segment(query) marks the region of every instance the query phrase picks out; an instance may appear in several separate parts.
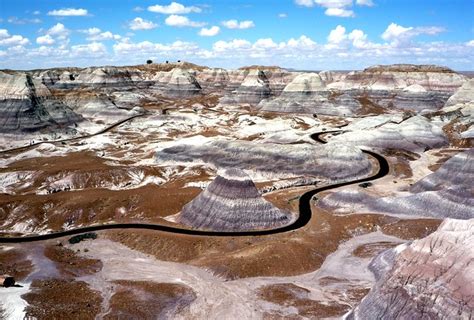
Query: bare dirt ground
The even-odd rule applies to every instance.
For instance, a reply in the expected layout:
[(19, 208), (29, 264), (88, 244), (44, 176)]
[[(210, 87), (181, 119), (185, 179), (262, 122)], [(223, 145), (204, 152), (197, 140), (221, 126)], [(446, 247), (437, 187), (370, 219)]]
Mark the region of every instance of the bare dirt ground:
[(99, 294), (88, 287), (86, 283), (78, 281), (63, 280), (57, 279), (50, 279), (46, 280), (33, 280), (30, 292), (21, 297), (29, 303), (26, 309), (26, 317), (33, 317), (38, 320), (61, 319), (94, 319), (99, 309), (101, 300)]

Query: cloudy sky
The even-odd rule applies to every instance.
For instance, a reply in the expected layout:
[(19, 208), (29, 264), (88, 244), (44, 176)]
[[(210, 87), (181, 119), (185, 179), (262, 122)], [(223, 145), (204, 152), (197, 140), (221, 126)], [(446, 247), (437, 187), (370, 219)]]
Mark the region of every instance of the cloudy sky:
[(253, 1), (181, 0), (174, 1), (86, 0), (75, 1), (43, 0), (39, 1), (0, 0), (0, 68), (27, 69), (66, 66), (122, 65), (143, 63), (146, 59), (175, 61), (179, 59), (205, 65), (231, 68), (252, 64), (277, 65), (289, 68), (318, 70), (325, 69), (358, 69), (375, 64), (408, 63), (439, 64), (458, 70), (474, 70), (474, 0), (258, 0)]

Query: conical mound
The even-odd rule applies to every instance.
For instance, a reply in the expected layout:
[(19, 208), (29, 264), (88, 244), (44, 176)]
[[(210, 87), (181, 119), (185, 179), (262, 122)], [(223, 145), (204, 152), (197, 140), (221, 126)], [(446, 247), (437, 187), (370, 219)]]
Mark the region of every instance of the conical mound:
[(239, 231), (274, 228), (288, 224), (291, 220), (291, 214), (277, 208), (269, 202), (262, 198), (250, 177), (241, 170), (237, 169), (227, 169), (216, 177), (216, 178), (205, 190), (189, 203), (184, 206), (178, 218), (178, 222), (200, 229), (206, 229), (218, 231)]

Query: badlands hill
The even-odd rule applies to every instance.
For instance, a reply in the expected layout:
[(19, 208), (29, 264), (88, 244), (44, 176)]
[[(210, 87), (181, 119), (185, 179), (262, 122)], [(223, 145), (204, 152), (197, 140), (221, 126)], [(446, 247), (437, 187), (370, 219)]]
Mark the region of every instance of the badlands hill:
[(410, 244), (404, 244), (382, 253), (371, 263), (370, 267), (376, 278), (376, 284), (369, 293), (356, 308), (348, 315), (347, 319), (471, 319), (474, 311), (474, 272), (472, 242), (474, 238), (474, 219), (468, 220), (445, 219), (437, 231), (422, 239), (416, 240)]
[(77, 114), (61, 101), (53, 96), (48, 88), (37, 79), (33, 79), (32, 76), (24, 73), (15, 73), (11, 74), (0, 72), (0, 132), (8, 133), (17, 132), (28, 132), (37, 131), (45, 129), (52, 130), (60, 130), (65, 127), (74, 125), (83, 120), (81, 116)]
[(273, 228), (288, 224), (291, 220), (291, 214), (277, 208), (269, 202), (263, 199), (249, 176), (239, 169), (227, 169), (219, 174), (209, 186), (205, 190), (189, 203), (184, 206), (177, 220), (179, 222), (200, 229), (207, 229), (221, 231), (240, 231)]
[(474, 219), (474, 191), (472, 187), (472, 182), (474, 178), (474, 150), (473, 148), (460, 152), (444, 163), (438, 170), (422, 179), (412, 186), (408, 195), (404, 194), (385, 197), (374, 197), (362, 191), (340, 191), (326, 197), (320, 201), (320, 205), (325, 208), (337, 209), (341, 212), (350, 212), (354, 210), (369, 212), (382, 212), (399, 215), (423, 216), (441, 218)]
[[(226, 107), (246, 105), (257, 111), (270, 112), (344, 116), (371, 115), (401, 110), (418, 113), (437, 112), (442, 108), (453, 93), (468, 81), (467, 77), (444, 67), (404, 65), (378, 66), (345, 74), (338, 72), (325, 71), (317, 73), (311, 72), (294, 72), (276, 67), (252, 66), (234, 70), (204, 67), (184, 62), (117, 67), (61, 68), (42, 70), (0, 72), (0, 118), (3, 122), (0, 130), (4, 132), (28, 132), (33, 134), (23, 139), (9, 139), (13, 141), (43, 139), (43, 132), (67, 132), (78, 135), (123, 120), (137, 113), (143, 105), (158, 106), (168, 99), (205, 99), (210, 95), (219, 100), (219, 106)], [(87, 122), (75, 128), (85, 118)], [(457, 95), (461, 97), (466, 94), (461, 91)], [(451, 104), (459, 98), (453, 98)], [(468, 87), (465, 92), (472, 92)]]

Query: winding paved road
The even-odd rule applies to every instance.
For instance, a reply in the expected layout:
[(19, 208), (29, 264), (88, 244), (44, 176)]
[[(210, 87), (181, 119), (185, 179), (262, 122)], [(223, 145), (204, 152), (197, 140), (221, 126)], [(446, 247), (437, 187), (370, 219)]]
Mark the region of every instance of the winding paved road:
[[(379, 170), (374, 174), (364, 178), (350, 181), (337, 183), (316, 188), (305, 193), (299, 198), (299, 217), (292, 224), (274, 229), (265, 230), (243, 231), (233, 231), (229, 232), (217, 231), (211, 231), (187, 229), (170, 226), (154, 224), (136, 223), (112, 224), (97, 225), (40, 235), (36, 235), (17, 237), (0, 237), (0, 243), (21, 243), (46, 240), (75, 235), (87, 232), (92, 232), (104, 230), (121, 229), (132, 229), (153, 230), (178, 234), (197, 236), (216, 236), (225, 237), (248, 236), (256, 236), (269, 235), (292, 231), (303, 227), (310, 221), (312, 216), (311, 205), (311, 200), (313, 196), (321, 192), (349, 185), (375, 180), (385, 176), (389, 171), (389, 166), (388, 162), (383, 156), (371, 151), (365, 150), (361, 151), (375, 158), (379, 164)], [(341, 131), (329, 131), (312, 134), (311, 138), (321, 143), (327, 143), (319, 137), (324, 134), (332, 133)]]

